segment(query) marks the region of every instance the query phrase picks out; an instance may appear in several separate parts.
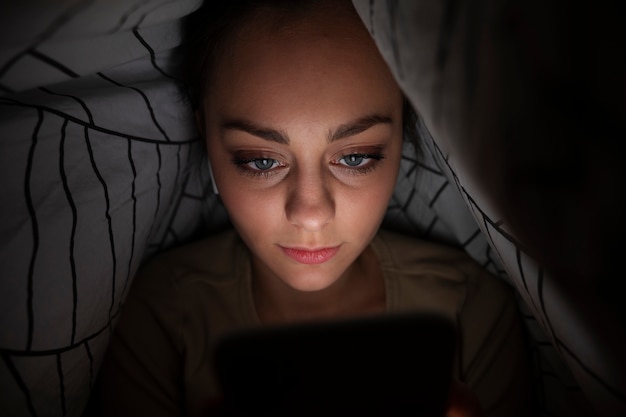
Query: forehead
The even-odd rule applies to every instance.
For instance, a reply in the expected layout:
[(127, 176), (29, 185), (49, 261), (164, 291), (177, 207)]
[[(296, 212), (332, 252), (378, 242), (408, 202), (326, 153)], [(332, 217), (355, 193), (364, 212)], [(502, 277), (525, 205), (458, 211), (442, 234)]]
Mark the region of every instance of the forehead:
[(356, 115), (391, 109), (401, 103), (401, 92), (368, 33), (350, 4), (335, 8), (312, 8), (292, 13), (269, 8), (261, 9), (243, 22), (223, 45), (223, 49), (210, 77), (208, 97), (221, 113), (239, 115), (243, 113), (252, 118), (282, 117), (284, 111), (309, 113), (326, 109), (352, 109)]

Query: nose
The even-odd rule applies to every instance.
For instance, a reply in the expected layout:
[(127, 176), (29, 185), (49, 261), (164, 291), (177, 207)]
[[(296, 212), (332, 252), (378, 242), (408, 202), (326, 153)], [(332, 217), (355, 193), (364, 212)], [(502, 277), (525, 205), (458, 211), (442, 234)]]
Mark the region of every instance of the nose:
[(295, 179), (290, 191), (285, 210), (288, 221), (293, 225), (308, 232), (316, 232), (320, 231), (334, 218), (335, 210), (335, 204), (330, 191), (328, 182), (320, 172), (316, 170), (313, 172), (296, 174)]

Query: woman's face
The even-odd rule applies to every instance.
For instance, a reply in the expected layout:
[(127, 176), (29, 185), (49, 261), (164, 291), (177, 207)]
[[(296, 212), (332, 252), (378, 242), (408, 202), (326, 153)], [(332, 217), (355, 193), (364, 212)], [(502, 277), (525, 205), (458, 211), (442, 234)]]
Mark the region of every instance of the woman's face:
[(341, 278), (369, 243), (379, 228), (397, 177), (402, 148), (402, 94), (354, 10), (335, 10), (331, 13), (315, 12), (286, 26), (279, 26), (271, 11), (264, 11), (252, 21), (247, 22), (227, 44), (211, 75), (210, 89), (204, 102), (204, 115), (207, 146), (214, 177), (223, 202), (237, 231), (252, 252), (255, 272), (274, 276), (292, 288), (302, 291), (323, 290)]

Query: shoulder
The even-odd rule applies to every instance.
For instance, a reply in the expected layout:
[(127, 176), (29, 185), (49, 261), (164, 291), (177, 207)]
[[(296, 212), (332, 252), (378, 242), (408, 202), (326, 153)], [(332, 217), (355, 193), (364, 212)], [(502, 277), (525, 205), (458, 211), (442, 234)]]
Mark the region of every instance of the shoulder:
[(239, 269), (246, 265), (247, 253), (237, 234), (231, 229), (194, 242), (157, 254), (142, 265), (135, 276), (133, 284), (134, 287), (176, 289), (195, 283), (216, 284), (222, 284), (236, 280), (240, 273)]
[(509, 286), (501, 279), (491, 274), (461, 249), (385, 230), (381, 230), (371, 244), (379, 257), (383, 271), (389, 279), (399, 281), (403, 288), (421, 292), (427, 291), (435, 293), (439, 292), (447, 294), (446, 298), (454, 298), (455, 310), (459, 312), (485, 300), (495, 303), (499, 300), (508, 302), (511, 296)]
[[(127, 322), (134, 317), (148, 317), (159, 324), (166, 333), (174, 335), (179, 344), (188, 344), (184, 340), (195, 335), (204, 334), (209, 327), (214, 334), (223, 327), (249, 322), (253, 316), (250, 297), (248, 253), (235, 231), (227, 231), (156, 255), (140, 268), (133, 281), (125, 303), (123, 316)], [(139, 320), (135, 328), (142, 327)]]
[(510, 406), (513, 415), (526, 403), (527, 386), (525, 381), (527, 369), (523, 333), (512, 289), (505, 281), (491, 274), (460, 249), (386, 231), (381, 231), (371, 244), (379, 256), (387, 280), (388, 298), (396, 309), (426, 309), (442, 313), (457, 323), (458, 348), (454, 366), (455, 376), (469, 384), (478, 396), (485, 409), (496, 409)]
[(384, 268), (391, 268), (395, 271), (415, 274), (420, 272), (430, 274), (446, 280), (458, 282), (465, 282), (468, 276), (482, 273), (481, 267), (463, 251), (457, 248), (425, 240), (418, 237), (404, 235), (382, 229), (373, 240), (372, 245), (378, 256)]

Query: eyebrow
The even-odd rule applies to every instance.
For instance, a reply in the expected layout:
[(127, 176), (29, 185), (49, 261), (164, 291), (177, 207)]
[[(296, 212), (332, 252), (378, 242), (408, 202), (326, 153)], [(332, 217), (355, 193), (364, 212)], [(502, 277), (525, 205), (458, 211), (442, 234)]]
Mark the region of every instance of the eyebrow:
[(288, 136), (284, 132), (277, 130), (257, 126), (250, 122), (245, 120), (231, 120), (221, 124), (222, 129), (239, 130), (266, 140), (283, 144), (288, 144), (289, 142)]
[(328, 137), (328, 141), (331, 142), (344, 138), (356, 135), (367, 130), (376, 125), (383, 124), (392, 124), (392, 119), (388, 116), (375, 114), (360, 118), (354, 121), (341, 125), (333, 131), (330, 131)]
[[(328, 132), (327, 141), (331, 142), (359, 134), (369, 129), (374, 126), (382, 124), (392, 124), (392, 118), (388, 116), (374, 114), (363, 117), (342, 125)], [(245, 132), (265, 140), (282, 144), (289, 144), (289, 139), (287, 134), (283, 131), (259, 126), (247, 120), (236, 119), (224, 122), (221, 126), (222, 129), (237, 130)]]

